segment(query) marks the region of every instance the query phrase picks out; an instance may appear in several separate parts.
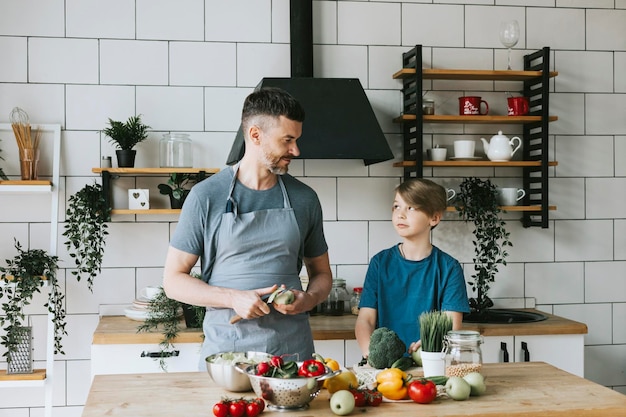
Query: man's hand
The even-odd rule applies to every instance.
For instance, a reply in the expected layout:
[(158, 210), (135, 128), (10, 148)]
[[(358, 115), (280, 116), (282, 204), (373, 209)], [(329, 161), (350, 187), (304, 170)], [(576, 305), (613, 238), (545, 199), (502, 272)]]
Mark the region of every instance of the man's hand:
[(277, 311), (283, 314), (289, 315), (293, 315), (309, 311), (312, 309), (315, 304), (315, 300), (313, 296), (306, 292), (293, 289), (291, 290), (295, 297), (293, 302), (290, 304), (278, 304), (274, 303), (273, 306)]
[(277, 284), (272, 286), (254, 290), (236, 291), (233, 293), (231, 301), (231, 308), (235, 311), (236, 315), (231, 318), (230, 322), (235, 323), (242, 319), (252, 319), (261, 317), (270, 313), (270, 307), (261, 297), (268, 296), (278, 288)]

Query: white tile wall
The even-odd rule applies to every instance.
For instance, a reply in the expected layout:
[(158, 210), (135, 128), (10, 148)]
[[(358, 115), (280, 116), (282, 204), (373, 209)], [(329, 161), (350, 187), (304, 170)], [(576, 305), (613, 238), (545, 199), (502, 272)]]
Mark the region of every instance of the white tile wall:
[[(390, 122), (401, 110), (401, 82), (390, 77), (401, 67), (401, 54), (416, 44), (424, 44), (424, 67), (502, 69), (506, 64), (507, 51), (498, 41), (499, 21), (515, 18), (522, 24), (522, 37), (512, 52), (514, 70), (522, 68), (522, 55), (542, 46), (552, 47), (552, 67), (560, 74), (551, 83), (550, 112), (560, 118), (550, 125), (550, 157), (560, 163), (550, 170), (550, 204), (557, 205), (548, 229), (522, 227), (515, 212), (506, 215), (514, 246), (491, 291), (498, 305), (512, 305), (524, 299), (536, 302), (539, 309), (586, 323), (590, 330), (585, 339), (585, 377), (626, 393), (626, 356), (624, 263), (626, 259), (626, 215), (622, 193), (626, 171), (626, 38), (626, 0), (428, 0), (330, 1), (314, 1), (314, 72), (316, 76), (359, 78), (397, 160), (402, 159), (401, 126)], [(64, 126), (60, 218), (64, 217), (65, 199), (88, 182), (101, 181), (90, 169), (99, 165), (101, 155), (113, 155), (114, 148), (100, 132), (109, 119), (122, 120), (139, 113), (152, 130), (147, 141), (139, 145), (138, 166), (154, 166), (158, 156), (157, 144), (164, 132), (189, 132), (194, 142), (194, 165), (223, 168), (240, 118), (241, 104), (262, 77), (289, 77), (289, 0), (183, 0), (175, 5), (164, 0), (62, 0), (9, 2), (0, 0), (0, 53), (4, 58), (0, 71), (0, 122), (6, 122), (13, 106), (25, 108), (36, 123), (59, 123)], [(61, 243), (59, 249), (66, 286), (69, 336), (65, 338), (66, 356), (57, 356), (54, 394), (55, 416), (79, 417), (88, 390), (89, 346), (100, 306), (130, 303), (141, 286), (160, 284), (166, 245), (176, 225), (176, 216), (114, 216), (105, 253), (105, 266), (91, 293), (70, 274), (72, 262)], [(392, 190), (403, 174), (389, 162), (366, 166), (359, 160), (295, 160), (290, 171), (316, 190), (321, 199), (332, 270), (352, 287), (362, 285), (370, 257), (400, 241), (388, 216)], [(47, 205), (45, 197), (0, 195), (0, 260), (14, 256), (13, 237), (34, 247), (47, 247), (49, 236)], [(521, 88), (516, 83), (425, 81), (426, 94), (436, 100), (436, 113), (457, 114), (459, 96), (468, 93), (481, 95), (490, 103), (492, 114), (503, 113), (505, 92)], [(471, 228), (450, 212), (433, 232), (433, 243), (462, 262), (467, 280), (473, 274)], [(477, 140), (490, 137), (500, 128), (509, 136), (521, 134), (520, 126), (426, 125), (426, 142), (449, 146), (460, 136)], [(43, 392), (2, 388), (0, 416), (43, 416)], [(463, 176), (497, 176), (496, 183), (517, 186), (520, 170), (488, 169), (424, 169), (446, 187), (456, 187)], [(153, 177), (115, 179), (113, 201), (124, 205), (128, 186), (150, 188), (152, 205), (168, 204), (155, 188), (161, 179)], [(45, 357), (43, 297), (32, 309), (37, 324), (35, 349), (38, 366)], [(18, 174), (13, 140), (0, 132), (3, 166), (10, 175)]]

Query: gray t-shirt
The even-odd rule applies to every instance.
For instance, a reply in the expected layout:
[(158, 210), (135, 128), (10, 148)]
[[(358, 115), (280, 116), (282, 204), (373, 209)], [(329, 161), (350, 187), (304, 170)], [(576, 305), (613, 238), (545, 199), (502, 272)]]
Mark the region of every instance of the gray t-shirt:
[[(170, 242), (172, 247), (201, 257), (202, 280), (209, 281), (215, 257), (218, 233), (222, 214), (226, 211), (229, 187), (233, 177), (233, 169), (229, 167), (194, 186), (186, 199), (175, 231)], [(287, 191), (290, 203), (294, 211), (301, 238), (297, 267), (298, 271), (285, 271), (289, 273), (299, 274), (303, 257), (313, 258), (326, 253), (328, 248), (323, 231), (323, 220), (320, 202), (314, 190), (289, 174), (281, 176)], [(279, 183), (268, 190), (252, 190), (237, 181), (233, 193), (233, 198), (237, 203), (239, 212), (244, 213), (261, 210), (283, 207), (283, 197)]]

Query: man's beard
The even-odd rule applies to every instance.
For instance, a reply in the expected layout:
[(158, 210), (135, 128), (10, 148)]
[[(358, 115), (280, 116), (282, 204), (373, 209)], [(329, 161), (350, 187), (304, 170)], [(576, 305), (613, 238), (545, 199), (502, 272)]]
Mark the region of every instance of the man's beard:
[(268, 170), (272, 173), (276, 175), (282, 175), (288, 173), (289, 164), (283, 167), (279, 167), (277, 164), (280, 162), (281, 158), (278, 158), (278, 162), (274, 162), (274, 159), (270, 153), (263, 151), (263, 161)]

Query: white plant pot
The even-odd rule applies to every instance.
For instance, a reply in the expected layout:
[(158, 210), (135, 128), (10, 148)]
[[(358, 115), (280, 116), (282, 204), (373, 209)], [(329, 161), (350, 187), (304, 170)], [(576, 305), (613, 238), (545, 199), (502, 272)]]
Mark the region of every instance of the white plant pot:
[(421, 354), (424, 377), (439, 376), (445, 375), (445, 352), (428, 352), (422, 351)]

